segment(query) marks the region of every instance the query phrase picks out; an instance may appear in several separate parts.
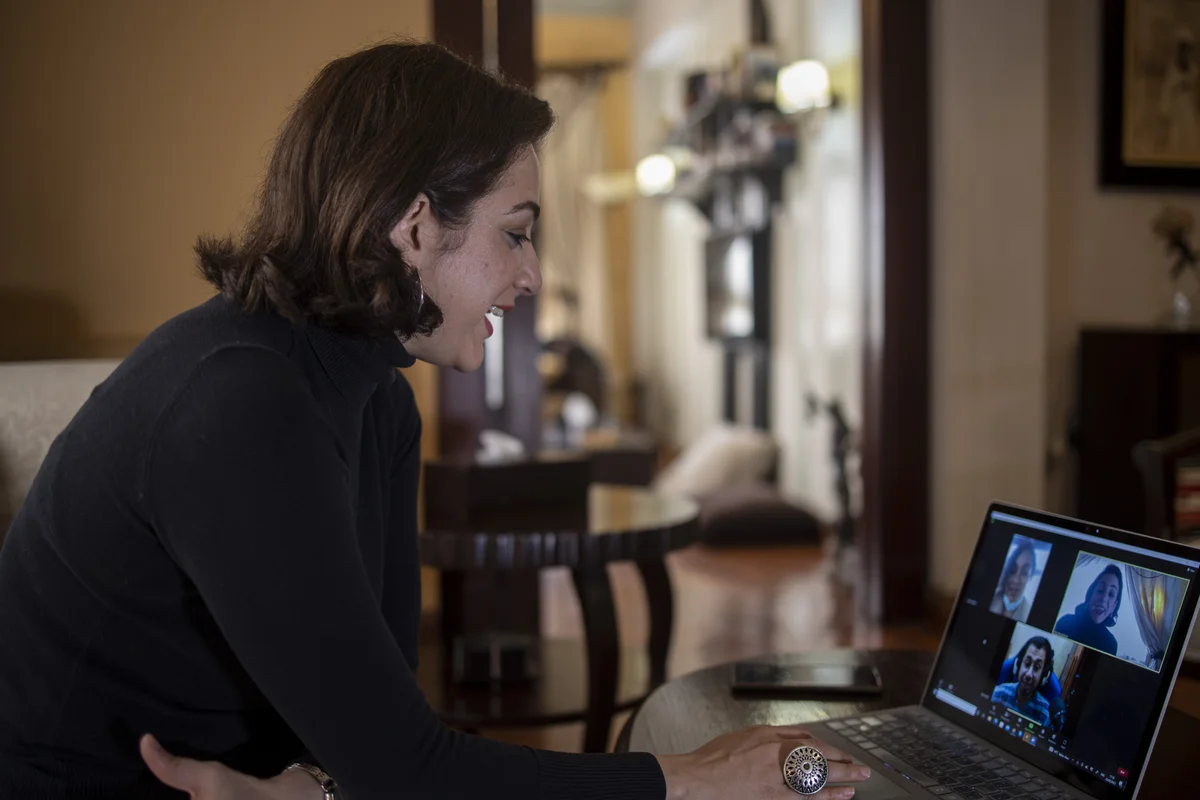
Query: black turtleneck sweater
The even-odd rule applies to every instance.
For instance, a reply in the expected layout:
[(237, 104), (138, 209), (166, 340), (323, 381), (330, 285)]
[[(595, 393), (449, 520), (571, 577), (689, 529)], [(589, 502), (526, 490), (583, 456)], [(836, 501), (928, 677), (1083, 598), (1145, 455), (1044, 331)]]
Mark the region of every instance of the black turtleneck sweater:
[(147, 338), (93, 394), (53, 445), (0, 552), (0, 797), (27, 800), (128, 800), (181, 796), (157, 784), (139, 759), (137, 737), (151, 731), (174, 751), (269, 777), (307, 750), (338, 780), (352, 800), (404, 798), (613, 798), (663, 800), (666, 784), (651, 755), (567, 755), (496, 743), (451, 731), (441, 724), (415, 683), (420, 596), (416, 521), (420, 424), (412, 390), (395, 369), (413, 363), (398, 343), (384, 344), (291, 324), (272, 314), (246, 316), (217, 298), (170, 321)]

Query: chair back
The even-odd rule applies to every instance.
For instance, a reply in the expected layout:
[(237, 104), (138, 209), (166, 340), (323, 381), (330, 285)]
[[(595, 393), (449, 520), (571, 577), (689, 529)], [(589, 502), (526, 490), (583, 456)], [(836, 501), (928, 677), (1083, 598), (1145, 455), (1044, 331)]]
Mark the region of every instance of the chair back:
[(4, 538), (12, 519), (21, 505), (53, 441), (74, 416), (96, 386), (107, 378), (119, 363), (115, 360), (84, 360), (80, 361), (50, 361), (0, 364), (0, 542)]

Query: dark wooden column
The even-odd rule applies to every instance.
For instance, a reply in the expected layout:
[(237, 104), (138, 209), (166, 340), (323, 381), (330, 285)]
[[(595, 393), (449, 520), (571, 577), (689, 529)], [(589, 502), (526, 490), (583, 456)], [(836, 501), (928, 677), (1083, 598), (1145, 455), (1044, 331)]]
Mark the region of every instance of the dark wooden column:
[(483, 64), (484, 44), (484, 13), (482, 0), (433, 0), (432, 6), (433, 16), (433, 40), (459, 55), (479, 65)]
[[(444, 367), (439, 370), (438, 395), (438, 437), (440, 456), (468, 456), (476, 450), (479, 432), (484, 429), (501, 427), (500, 413), (488, 408), (486, 403), (484, 374), (482, 370), (466, 374)], [(484, 8), (482, 0), (433, 0), (433, 40), (479, 66), (484, 64)]]
[[(484, 369), (465, 374), (443, 367), (439, 375), (439, 447), (441, 457), (471, 457), (477, 450), (479, 433), (486, 428), (503, 430), (521, 439), (530, 452), (537, 452), (540, 438), (541, 379), (537, 368), (539, 345), (536, 336), (536, 298), (519, 298), (514, 310), (504, 316), (503, 347), (504, 401), (500, 408), (487, 407)], [(470, 572), (446, 570), (440, 575), (443, 644), (461, 634), (503, 631), (537, 636), (540, 631), (540, 602), (538, 576), (518, 571)], [(498, 0), (495, 22), (498, 68), (507, 78), (532, 89), (535, 83), (533, 0)], [(485, 20), (484, 0), (432, 0), (434, 40), (481, 67), (485, 67), (485, 30), (491, 23)], [(445, 526), (445, 521), (430, 513), (426, 518), (430, 530)], [(438, 491), (427, 482), (427, 491)]]
[[(469, 456), (477, 450), (479, 432), (488, 428), (503, 430), (521, 439), (531, 452), (539, 449), (540, 429), (541, 380), (537, 370), (539, 347), (536, 337), (536, 298), (521, 298), (513, 311), (504, 317), (504, 402), (500, 408), (488, 408), (485, 397), (485, 371), (462, 374), (444, 367), (439, 374), (439, 438), (441, 454), (445, 456)], [(509, 79), (530, 88), (536, 84), (536, 70), (533, 48), (534, 28), (534, 0), (497, 0), (498, 59), (500, 71)], [(435, 40), (476, 64), (484, 66), (484, 37), (485, 23), (484, 0), (433, 0), (433, 31)]]
[(862, 461), (864, 500), (861, 538), (866, 572), (865, 612), (874, 619), (890, 624), (916, 620), (926, 615), (930, 513), (929, 391), (930, 245), (930, 159), (929, 0), (862, 0), (864, 166), (866, 227), (864, 398)]

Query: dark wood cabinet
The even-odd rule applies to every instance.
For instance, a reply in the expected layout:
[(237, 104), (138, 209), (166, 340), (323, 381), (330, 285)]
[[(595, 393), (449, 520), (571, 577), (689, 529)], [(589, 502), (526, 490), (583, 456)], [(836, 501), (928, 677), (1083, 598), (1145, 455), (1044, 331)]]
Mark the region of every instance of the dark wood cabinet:
[(1075, 456), (1074, 491), (1076, 515), (1090, 521), (1140, 532), (1145, 518), (1141, 482), (1131, 454), (1138, 441), (1165, 437), (1200, 424), (1200, 331), (1176, 331), (1157, 329), (1092, 328), (1081, 331), (1078, 354), (1078, 380), (1072, 440)]

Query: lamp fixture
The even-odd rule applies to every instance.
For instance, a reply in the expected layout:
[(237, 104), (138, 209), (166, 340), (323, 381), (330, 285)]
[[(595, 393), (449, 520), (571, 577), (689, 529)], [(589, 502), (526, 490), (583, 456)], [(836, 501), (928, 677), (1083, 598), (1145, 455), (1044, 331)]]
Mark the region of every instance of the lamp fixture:
[(642, 159), (637, 165), (635, 175), (638, 188), (643, 195), (660, 195), (670, 192), (674, 187), (677, 174), (676, 162), (667, 155), (661, 153), (656, 153)]
[(779, 70), (776, 82), (776, 105), (780, 112), (788, 114), (810, 111), (829, 107), (833, 101), (828, 70), (821, 62), (814, 60), (801, 60), (793, 63)]

